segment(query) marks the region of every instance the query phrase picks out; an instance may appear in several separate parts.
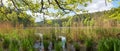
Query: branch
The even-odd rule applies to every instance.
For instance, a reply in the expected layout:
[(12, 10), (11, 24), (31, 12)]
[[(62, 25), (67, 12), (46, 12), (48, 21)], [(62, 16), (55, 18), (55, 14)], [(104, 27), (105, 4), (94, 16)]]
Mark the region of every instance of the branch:
[(58, 0), (54, 0), (59, 8), (64, 12), (66, 13), (65, 10), (73, 11), (74, 12), (72, 9), (66, 9), (60, 6), (60, 2), (59, 4)]
[(107, 1), (105, 0), (105, 4), (107, 7)]
[(66, 10), (62, 7), (61, 7), (58, 1), (59, 0), (54, 0), (60, 9), (61, 9), (65, 12), (64, 10)]
[(40, 12), (42, 12), (43, 6), (44, 5), (43, 0), (41, 0), (41, 8)]
[(18, 11), (18, 8), (13, 0), (11, 0), (13, 4), (13, 5)]
[(48, 0), (49, 6), (51, 4), (50, 0)]
[(27, 8), (31, 10), (30, 5), (26, 2), (28, 1), (22, 0), (23, 3), (29, 7)]
[(26, 4), (29, 8), (30, 5), (29, 4), (24, 1), (26, 0), (22, 0), (24, 4)]
[(0, 6), (3, 6), (3, 0), (1, 0), (1, 5)]

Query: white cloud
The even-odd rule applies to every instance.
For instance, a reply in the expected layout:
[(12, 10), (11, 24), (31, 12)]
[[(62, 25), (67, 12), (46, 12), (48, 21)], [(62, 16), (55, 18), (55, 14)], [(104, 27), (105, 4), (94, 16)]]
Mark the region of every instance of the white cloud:
[(47, 15), (43, 15), (43, 13), (34, 13), (35, 15), (35, 22), (39, 22), (44, 20), (44, 18), (48, 20), (51, 19), (56, 19), (53, 17), (51, 17)]
[(113, 6), (113, 4), (112, 3), (108, 3), (108, 1), (106, 6), (105, 1), (106, 0), (93, 0), (93, 2), (92, 3), (88, 3), (88, 6), (83, 8), (84, 9), (90, 11), (88, 12), (93, 12), (106, 10), (110, 10)]

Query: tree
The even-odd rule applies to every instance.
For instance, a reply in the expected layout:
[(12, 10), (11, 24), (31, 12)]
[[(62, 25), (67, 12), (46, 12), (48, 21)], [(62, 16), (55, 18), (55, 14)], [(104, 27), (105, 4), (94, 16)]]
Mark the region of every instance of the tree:
[[(9, 4), (9, 5), (13, 5), (16, 10), (19, 11), (28, 10), (28, 9), (33, 11), (34, 12), (38, 12), (43, 13), (44, 11), (45, 14), (49, 13), (48, 9), (51, 8), (56, 9), (54, 10), (58, 10), (58, 13), (56, 14), (62, 14), (72, 12), (77, 13), (75, 12), (82, 11), (78, 8), (77, 8), (79, 4), (86, 6), (87, 6), (87, 2), (92, 2), (92, 0), (7, 0)], [(105, 4), (107, 5), (107, 2), (111, 2), (111, 0), (105, 0)], [(3, 0), (1, 0), (1, 4), (3, 7), (4, 2), (3, 4)]]
[(14, 27), (16, 24), (23, 24), (24, 26), (33, 25), (34, 23), (34, 18), (26, 13), (24, 12), (18, 12), (13, 9), (11, 9), (4, 7), (0, 7), (0, 23), (8, 22), (13, 24)]

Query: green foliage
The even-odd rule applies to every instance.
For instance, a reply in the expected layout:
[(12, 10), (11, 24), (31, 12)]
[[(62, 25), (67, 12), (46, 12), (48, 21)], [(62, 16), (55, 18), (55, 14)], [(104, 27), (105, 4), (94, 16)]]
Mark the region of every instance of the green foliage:
[(112, 11), (114, 11), (112, 15), (108, 16), (112, 19), (120, 20), (120, 16), (119, 18), (120, 14), (119, 12), (120, 12), (119, 10), (120, 8), (117, 8)]
[(93, 43), (94, 42), (90, 39), (89, 39), (85, 40), (85, 42), (86, 47), (89, 47), (87, 48), (92, 47)]
[(86, 39), (85, 41), (86, 51), (93, 51), (93, 40), (89, 38), (90, 39)]
[(49, 42), (51, 41), (51, 35), (44, 34), (43, 37), (43, 43), (45, 51), (48, 51)]
[[(53, 14), (48, 12), (46, 8), (52, 8), (56, 10), (59, 10), (58, 13), (53, 13), (54, 14), (62, 14), (60, 13), (65, 14), (61, 12), (63, 12), (64, 9), (64, 11), (69, 10), (75, 11), (73, 10), (77, 11), (77, 10), (81, 11), (79, 10), (81, 9), (77, 8), (78, 4), (80, 4), (86, 6), (87, 6), (87, 3), (85, 2), (92, 2), (92, 0), (47, 0), (49, 1), (45, 0), (34, 0), (36, 1), (32, 0), (7, 0), (8, 6), (8, 7), (21, 10), (28, 10), (29, 9), (34, 12), (45, 12), (47, 15), (49, 13), (49, 14)], [(72, 8), (71, 6), (72, 4)], [(11, 3), (11, 1), (12, 1), (12, 2)], [(42, 3), (42, 1), (43, 1), (43, 2)], [(4, 3), (3, 2), (3, 4), (4, 4)], [(29, 5), (29, 3), (30, 3), (30, 4)], [(77, 9), (74, 9), (75, 8)]]
[[(9, 50), (12, 51), (18, 51), (20, 46), (19, 43), (19, 41), (17, 40), (12, 40), (10, 41)], [(13, 47), (14, 47), (14, 48), (13, 49)]]
[[(33, 30), (29, 30), (25, 29), (27, 30), (23, 29), (25, 30), (12, 30), (12, 31), (8, 33), (4, 33), (0, 32), (1, 33), (0, 36), (1, 36), (0, 39), (3, 39), (2, 42), (3, 40), (2, 45), (3, 50), (8, 49), (6, 50), (13, 51), (17, 51), (21, 50), (26, 51), (34, 51), (34, 46), (33, 48), (35, 40), (34, 31)], [(2, 50), (1, 48), (0, 50)], [(21, 31), (21, 32), (20, 33), (20, 31)]]
[(0, 21), (1, 23), (6, 22), (12, 23), (15, 27), (16, 24), (23, 24), (24, 26), (33, 25), (34, 23), (34, 18), (26, 13), (22, 12), (18, 12), (12, 9), (5, 7), (0, 7)]
[[(74, 40), (74, 43), (73, 44), (76, 49), (76, 51), (80, 50), (81, 48), (81, 46), (79, 45), (84, 45), (84, 43), (87, 48), (87, 50), (91, 51), (90, 50), (94, 44), (93, 42), (96, 41), (94, 42), (98, 43), (98, 49), (101, 51), (111, 51), (109, 50), (115, 51), (119, 51), (120, 49), (120, 40), (118, 38), (114, 38), (117, 36), (112, 36), (114, 35), (118, 33), (119, 33), (120, 29), (118, 28), (105, 29), (101, 28), (98, 29), (99, 28), (94, 29), (88, 30), (84, 29), (80, 29), (79, 33), (80, 32), (76, 37), (81, 38), (75, 41), (74, 39), (70, 39), (75, 36), (71, 36), (71, 34), (75, 35), (74, 34), (73, 32), (75, 31), (70, 31), (72, 32), (68, 34), (67, 32), (64, 33), (68, 35), (65, 35), (65, 36), (67, 39), (67, 43), (72, 43)], [(34, 33), (35, 33), (34, 30), (30, 29), (23, 29), (21, 30), (17, 29), (15, 30), (11, 30), (11, 32), (6, 33), (2, 33), (0, 30), (1, 34), (0, 32), (0, 40), (3, 39), (2, 44), (3, 50), (5, 49), (9, 49), (11, 51), (19, 51), (17, 50), (26, 51), (34, 51), (35, 49), (34, 50), (34, 45), (35, 41), (39, 39), (40, 37), (35, 36)], [(52, 31), (48, 33), (43, 35), (44, 39), (43, 37), (43, 42), (45, 50), (47, 51), (49, 43), (50, 42), (51, 42), (55, 45), (52, 46), (54, 46), (54, 50), (58, 51), (62, 51), (62, 44), (61, 39), (57, 40), (55, 39), (60, 35), (58, 35), (54, 33), (56, 29), (54, 29), (50, 30), (52, 29), (48, 30), (48, 31)], [(98, 36), (101, 35), (101, 37), (99, 37), (99, 39), (96, 40), (95, 36), (96, 38)], [(115, 37), (113, 38), (107, 38), (109, 37)], [(100, 38), (104, 37), (104, 39), (102, 39)], [(108, 35), (111, 33), (112, 35)], [(80, 42), (82, 43), (79, 44), (79, 42)], [(92, 32), (94, 33), (92, 34), (91, 32)], [(85, 42), (82, 42), (83, 40)], [(62, 35), (64, 34), (59, 34)], [(92, 31), (90, 30), (94, 30)], [(93, 36), (91, 35), (95, 35)], [(82, 41), (80, 41), (81, 39)], [(1, 44), (1, 40), (0, 42)], [(97, 34), (94, 34), (95, 33)], [(99, 40), (100, 39), (100, 42)], [(2, 51), (2, 48), (1, 49)]]
[(52, 25), (52, 20), (47, 20), (47, 24), (50, 25)]
[(8, 49), (9, 47), (10, 42), (9, 38), (4, 38), (3, 47), (4, 49)]
[(50, 40), (43, 40), (44, 47), (45, 51), (48, 51), (49, 41)]
[(76, 42), (74, 42), (74, 46), (76, 51), (80, 51), (80, 44)]
[(35, 41), (30, 37), (31, 38), (26, 38), (22, 40), (21, 39), (21, 44), (23, 45), (21, 45), (23, 50), (26, 51), (33, 51), (34, 49), (33, 45), (34, 47), (34, 43)]
[(62, 51), (62, 42), (58, 41), (59, 42), (56, 42), (54, 46), (55, 50), (56, 51)]
[(101, 39), (98, 44), (98, 51), (120, 51), (120, 39), (116, 38), (103, 38), (105, 39)]

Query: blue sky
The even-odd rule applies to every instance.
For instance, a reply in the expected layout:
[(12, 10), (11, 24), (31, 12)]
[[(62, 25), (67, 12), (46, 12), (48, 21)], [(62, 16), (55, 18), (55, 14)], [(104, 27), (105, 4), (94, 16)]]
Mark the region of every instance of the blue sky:
[(116, 8), (120, 6), (120, 0), (116, 0), (111, 3), (114, 5), (112, 6)]

